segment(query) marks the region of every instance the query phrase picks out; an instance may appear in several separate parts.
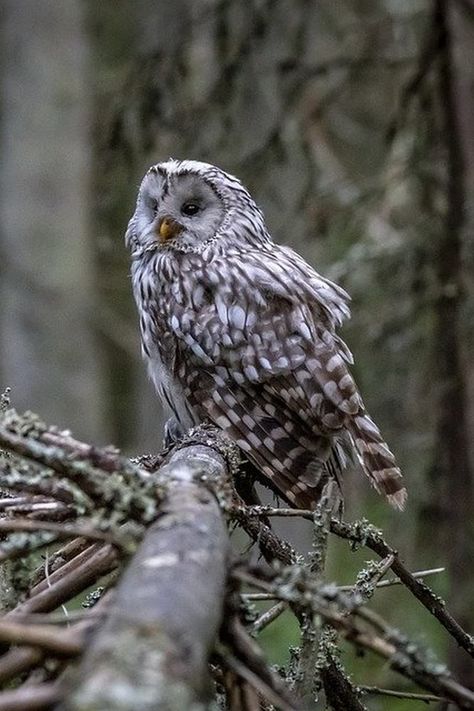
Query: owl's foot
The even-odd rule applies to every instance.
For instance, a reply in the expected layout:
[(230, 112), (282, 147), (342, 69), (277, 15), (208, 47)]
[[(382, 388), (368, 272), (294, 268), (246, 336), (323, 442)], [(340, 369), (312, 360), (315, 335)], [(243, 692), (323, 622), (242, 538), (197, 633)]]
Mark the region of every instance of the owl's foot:
[(171, 446), (181, 440), (186, 433), (178, 421), (175, 417), (170, 417), (166, 422), (164, 426), (164, 431), (163, 446), (166, 448)]

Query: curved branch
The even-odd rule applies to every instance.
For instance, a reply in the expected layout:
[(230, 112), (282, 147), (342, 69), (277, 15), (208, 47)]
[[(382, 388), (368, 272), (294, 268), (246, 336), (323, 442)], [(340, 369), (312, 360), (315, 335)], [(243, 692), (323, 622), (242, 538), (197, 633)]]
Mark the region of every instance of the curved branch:
[[(208, 661), (216, 640), (223, 614), (229, 550), (228, 536), (224, 518), (215, 495), (208, 489), (212, 486), (220, 497), (226, 486), (227, 468), (223, 457), (211, 448), (200, 445), (185, 447), (172, 454), (167, 465), (159, 470), (159, 479), (163, 484), (164, 501), (160, 508), (160, 516), (150, 527), (117, 588), (113, 611), (86, 654), (75, 681), (74, 688), (61, 708), (74, 711), (92, 708), (123, 709), (123, 698), (133, 699), (134, 707), (147, 711), (198, 708), (207, 701), (210, 687)], [(117, 697), (116, 688), (120, 688), (121, 701)]]

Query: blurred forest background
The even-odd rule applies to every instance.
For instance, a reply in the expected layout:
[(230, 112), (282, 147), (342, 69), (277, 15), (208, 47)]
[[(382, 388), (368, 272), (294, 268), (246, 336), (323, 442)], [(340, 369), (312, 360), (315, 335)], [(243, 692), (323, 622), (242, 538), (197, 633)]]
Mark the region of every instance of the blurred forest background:
[[(169, 157), (207, 160), (240, 177), (264, 210), (275, 240), (295, 246), (318, 270), (342, 284), (353, 296), (353, 319), (343, 334), (356, 356), (355, 374), (370, 410), (397, 455), (410, 491), (407, 512), (397, 515), (375, 496), (361, 477), (351, 477), (347, 484), (348, 518), (365, 516), (381, 527), (413, 569), (442, 565), (448, 570), (433, 583), (463, 625), (473, 631), (474, 561), (473, 513), (474, 419), (473, 313), (474, 309), (474, 5), (471, 0), (217, 0), (5, 0), (1, 3), (0, 330), (0, 385), (12, 387), (12, 403), (19, 409), (33, 409), (46, 419), (97, 443), (113, 442), (130, 454), (157, 449), (161, 442), (161, 412), (140, 358), (137, 320), (131, 295), (123, 236), (141, 177), (150, 164)], [(474, 686), (474, 673), (465, 652), (449, 647), (430, 619), (403, 593), (394, 589), (378, 594), (393, 623), (434, 649), (466, 685)], [(349, 583), (359, 563), (335, 548), (330, 558), (330, 577)], [(290, 633), (284, 619), (267, 640), (269, 657), (280, 661)], [(362, 663), (365, 683), (400, 684), (377, 663)], [(373, 709), (410, 707), (388, 699), (370, 702)]]

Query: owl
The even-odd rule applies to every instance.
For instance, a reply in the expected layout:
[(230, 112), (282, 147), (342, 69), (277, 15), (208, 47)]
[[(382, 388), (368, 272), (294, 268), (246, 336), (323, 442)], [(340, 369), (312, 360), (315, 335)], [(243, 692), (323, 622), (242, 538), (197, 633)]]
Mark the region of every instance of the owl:
[(131, 252), (133, 292), (139, 312), (142, 348), (151, 377), (164, 406), (182, 432), (201, 422), (210, 422), (227, 433), (271, 488), (294, 508), (315, 508), (325, 475), (338, 475), (346, 465), (348, 453), (357, 457), (374, 488), (396, 508), (403, 509), (407, 494), (396, 460), (366, 410), (349, 368), (353, 360), (348, 348), (335, 330), (349, 316), (348, 295), (342, 288), (317, 273), (304, 259), (288, 247), (275, 244), (268, 231), (261, 211), (240, 181), (217, 167), (202, 162), (171, 159), (151, 167), (142, 181), (135, 210), (126, 233), (126, 242)]

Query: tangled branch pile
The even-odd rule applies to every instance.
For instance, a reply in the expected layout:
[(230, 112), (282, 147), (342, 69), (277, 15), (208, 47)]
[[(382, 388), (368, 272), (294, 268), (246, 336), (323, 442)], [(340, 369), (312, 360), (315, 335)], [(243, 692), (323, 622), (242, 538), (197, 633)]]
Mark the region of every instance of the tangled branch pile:
[[(216, 431), (202, 426), (169, 451), (130, 462), (113, 448), (97, 448), (73, 439), (70, 434), (45, 425), (33, 414), (17, 415), (4, 396), (0, 418), (1, 547), (0, 601), (3, 615), (0, 621), (0, 711), (16, 709), (112, 710), (205, 709), (213, 698), (218, 707), (239, 710), (315, 708), (316, 697), (336, 711), (363, 710), (370, 694), (395, 694), (422, 701), (446, 700), (463, 709), (474, 709), (474, 692), (457, 683), (448, 670), (365, 604), (379, 587), (401, 582), (470, 656), (474, 657), (474, 641), (448, 613), (444, 604), (417, 575), (409, 572), (379, 532), (365, 521), (348, 524), (332, 517), (328, 490), (315, 512), (248, 505), (233, 487), (239, 479), (237, 450)], [(338, 656), (338, 643), (343, 637), (358, 650), (370, 650), (386, 660), (389, 666), (420, 687), (418, 694), (355, 686), (345, 673)], [(377, 555), (350, 586), (330, 585), (324, 578), (325, 551), (330, 534), (344, 539), (353, 547), (365, 546)], [(267, 664), (258, 644), (258, 634), (286, 610), (291, 610), (301, 626), (301, 643), (284, 669), (276, 669)], [(275, 534), (268, 522), (273, 516), (304, 517), (313, 523), (314, 539), (312, 553), (307, 559)], [(265, 561), (255, 565), (230, 549), (228, 527), (240, 526), (258, 547)], [(269, 609), (257, 616), (252, 607), (255, 600), (271, 601)], [(68, 603), (83, 600), (79, 611)], [(395, 578), (381, 580), (391, 570)], [(244, 486), (237, 487), (245, 500)]]

